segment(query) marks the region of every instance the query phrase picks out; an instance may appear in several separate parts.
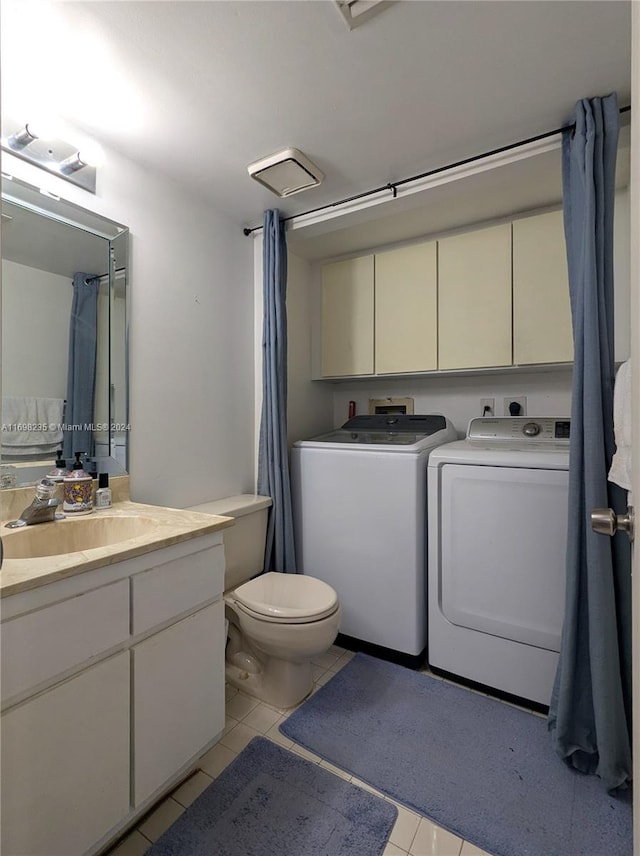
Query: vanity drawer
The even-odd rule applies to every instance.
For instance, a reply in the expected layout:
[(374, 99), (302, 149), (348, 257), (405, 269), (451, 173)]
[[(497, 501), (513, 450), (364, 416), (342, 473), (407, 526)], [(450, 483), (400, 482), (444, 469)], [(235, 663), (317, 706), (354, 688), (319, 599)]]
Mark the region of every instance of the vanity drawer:
[(120, 581), (3, 622), (0, 628), (1, 651), (8, 654), (2, 658), (1, 688), (3, 702), (42, 684), (127, 640), (129, 636), (129, 580)]
[(173, 618), (214, 600), (222, 595), (224, 586), (224, 549), (221, 544), (171, 561), (132, 577), (132, 634), (138, 635)]

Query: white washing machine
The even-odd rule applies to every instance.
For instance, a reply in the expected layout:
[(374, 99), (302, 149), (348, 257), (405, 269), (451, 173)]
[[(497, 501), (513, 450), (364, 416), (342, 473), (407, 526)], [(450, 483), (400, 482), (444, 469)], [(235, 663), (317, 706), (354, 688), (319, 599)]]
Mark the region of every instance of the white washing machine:
[(428, 469), (429, 539), (429, 627), (428, 660), (431, 666), (484, 685), (548, 706), (559, 653), (564, 609), (570, 419), (507, 417), (471, 419), (466, 439), (443, 446), (430, 456)]
[(453, 425), (442, 415), (365, 415), (352, 418), (340, 429), (293, 445), (291, 474), (297, 561), (301, 571), (329, 583), (337, 591), (342, 608), (341, 635), (392, 651), (400, 661), (413, 666), (422, 661), (427, 640), (426, 615), (426, 475), (428, 455), (437, 446), (457, 438)]

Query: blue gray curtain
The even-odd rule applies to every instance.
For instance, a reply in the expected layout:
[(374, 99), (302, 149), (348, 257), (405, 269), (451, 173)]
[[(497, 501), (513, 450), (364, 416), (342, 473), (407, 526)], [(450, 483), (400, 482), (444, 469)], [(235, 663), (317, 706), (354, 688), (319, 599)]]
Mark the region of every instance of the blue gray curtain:
[(287, 255), (285, 224), (280, 219), (278, 210), (265, 210), (263, 224), (263, 395), (259, 447), (257, 493), (270, 496), (274, 500), (269, 514), (264, 567), (266, 571), (296, 572), (287, 441), (287, 320), (286, 311)]
[(73, 278), (73, 295), (70, 320), (65, 424), (75, 426), (72, 430), (65, 430), (63, 436), (63, 456), (67, 459), (73, 458), (76, 451), (93, 455), (95, 450), (94, 435), (92, 431), (83, 427), (94, 423), (94, 402), (97, 344), (97, 304), (99, 285), (99, 277), (79, 271)]
[(615, 448), (613, 425), (614, 340), (613, 335), (613, 229), (615, 170), (620, 115), (615, 93), (603, 98), (584, 99), (576, 105), (575, 130), (563, 132), (563, 180), (564, 218), (574, 342), (574, 361), (570, 450), (566, 605), (560, 656), (550, 707), (548, 723), (554, 748), (568, 764), (583, 772), (599, 775), (608, 790), (626, 786), (631, 779), (630, 700), (630, 625), (631, 605), (630, 548), (625, 534), (619, 533), (612, 539), (592, 532), (589, 514), (593, 508), (610, 506), (620, 512), (626, 500), (621, 489), (606, 480)]

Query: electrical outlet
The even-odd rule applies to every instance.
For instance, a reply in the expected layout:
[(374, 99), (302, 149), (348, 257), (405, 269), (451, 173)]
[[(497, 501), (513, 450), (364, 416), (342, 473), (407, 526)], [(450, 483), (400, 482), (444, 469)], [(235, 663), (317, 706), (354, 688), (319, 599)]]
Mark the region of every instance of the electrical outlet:
[(495, 415), (495, 398), (480, 398), (480, 411), (481, 415), (487, 417), (491, 417)]
[[(526, 416), (527, 412), (527, 401), (526, 396), (511, 396), (504, 398), (504, 415), (507, 416), (515, 415), (520, 416)], [(510, 410), (510, 405), (514, 403), (520, 405), (520, 410), (518, 413), (512, 414)]]

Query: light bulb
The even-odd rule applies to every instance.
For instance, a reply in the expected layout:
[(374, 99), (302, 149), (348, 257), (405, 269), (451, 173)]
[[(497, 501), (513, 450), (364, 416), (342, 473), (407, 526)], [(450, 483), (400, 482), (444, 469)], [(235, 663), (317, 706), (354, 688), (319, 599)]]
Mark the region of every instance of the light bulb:
[(55, 140), (58, 136), (58, 128), (55, 120), (48, 116), (37, 116), (34, 120), (27, 123), (25, 127), (30, 135), (38, 139), (49, 140)]
[(51, 140), (56, 137), (56, 129), (55, 122), (47, 117), (38, 117), (33, 121), (28, 121), (23, 128), (9, 137), (8, 142), (10, 147), (17, 150), (25, 147), (31, 144), (38, 139)]
[(63, 174), (68, 175), (81, 169), (87, 166), (96, 167), (102, 163), (104, 159), (104, 155), (100, 146), (94, 143), (86, 143), (72, 155), (68, 157), (59, 164), (59, 169)]
[(104, 153), (100, 145), (94, 142), (88, 142), (81, 145), (79, 148), (77, 156), (82, 162), (85, 165), (96, 167), (101, 166), (104, 162)]

